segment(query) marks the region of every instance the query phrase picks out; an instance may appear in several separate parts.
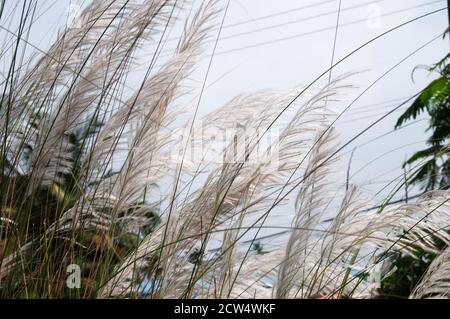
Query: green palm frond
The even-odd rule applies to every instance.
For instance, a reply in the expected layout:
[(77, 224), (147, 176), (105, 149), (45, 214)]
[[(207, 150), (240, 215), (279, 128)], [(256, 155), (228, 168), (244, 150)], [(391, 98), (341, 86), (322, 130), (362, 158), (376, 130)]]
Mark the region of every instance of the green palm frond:
[[(450, 153), (448, 146), (447, 146), (450, 135), (450, 66), (449, 64), (450, 56), (449, 52), (442, 60), (428, 68), (429, 72), (438, 72), (440, 77), (432, 81), (420, 94), (412, 104), (399, 118), (395, 126), (396, 130), (409, 121), (415, 119), (420, 115), (426, 112), (430, 117), (427, 131), (431, 131), (431, 135), (427, 141), (429, 147), (423, 150), (418, 151), (405, 161), (404, 166), (412, 164), (420, 160), (426, 160), (426, 162), (413, 173), (410, 182), (412, 184), (419, 183), (427, 190), (431, 190), (441, 186), (440, 180), (445, 180), (445, 174), (447, 174), (439, 163), (448, 161)], [(447, 29), (444, 36), (448, 33), (450, 29)]]

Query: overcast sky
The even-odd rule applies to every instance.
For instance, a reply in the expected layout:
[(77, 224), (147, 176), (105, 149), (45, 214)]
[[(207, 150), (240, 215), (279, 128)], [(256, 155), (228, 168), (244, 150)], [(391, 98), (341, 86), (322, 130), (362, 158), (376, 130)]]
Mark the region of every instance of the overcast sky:
[[(200, 104), (200, 114), (204, 114), (214, 108), (224, 104), (237, 94), (267, 88), (287, 88), (302, 84), (307, 84), (330, 67), (340, 0), (231, 0), (207, 80), (207, 86)], [(353, 158), (352, 171), (357, 173), (351, 180), (360, 186), (369, 197), (374, 195), (390, 180), (402, 174), (401, 164), (407, 156), (424, 147), (427, 136), (424, 132), (427, 125), (427, 120), (420, 121), (399, 131), (381, 136), (392, 131), (400, 112), (396, 112), (371, 129), (342, 152), (345, 166), (350, 150), (358, 146)], [(362, 96), (338, 122), (337, 127), (343, 143), (350, 139), (378, 118), (421, 89), (434, 78), (421, 69), (414, 74), (414, 84), (410, 75), (415, 66), (438, 62), (449, 50), (449, 39), (437, 38), (397, 67)], [(382, 37), (350, 57), (333, 70), (333, 77), (348, 72), (366, 71), (348, 80), (359, 88), (350, 92), (347, 102), (332, 107), (340, 111), (385, 72), (413, 52), (443, 32), (448, 25), (447, 11), (443, 10), (405, 26)], [(338, 61), (356, 48), (380, 34), (402, 23), (432, 11), (446, 7), (447, 1), (417, 0), (342, 0), (334, 61)], [(42, 17), (36, 22), (30, 41), (44, 50), (55, 36), (58, 27), (63, 25), (69, 5), (75, 3), (84, 5), (86, 1), (66, 0), (42, 0)], [(205, 57), (201, 67), (193, 74), (201, 86), (210, 57)], [(181, 26), (175, 26), (168, 38), (178, 35)], [(164, 49), (169, 51), (177, 43), (168, 41)], [(213, 42), (207, 47), (210, 54), (213, 49)], [(143, 68), (150, 57), (143, 57)], [(192, 8), (188, 5), (184, 14), (188, 14)], [(325, 76), (320, 83), (325, 83), (329, 77)], [(381, 199), (389, 188), (376, 198)], [(228, 1), (220, 0), (225, 8)]]

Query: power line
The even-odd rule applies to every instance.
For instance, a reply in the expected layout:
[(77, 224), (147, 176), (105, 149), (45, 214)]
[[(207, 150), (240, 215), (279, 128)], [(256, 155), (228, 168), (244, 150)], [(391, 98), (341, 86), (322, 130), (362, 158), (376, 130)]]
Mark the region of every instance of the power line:
[(323, 13), (299, 19), (289, 21), (277, 24), (246, 31), (225, 36), (220, 39), (225, 40), (254, 33), (259, 33), (259, 32), (268, 30), (294, 24), (308, 21), (323, 17), (330, 15), (339, 14), (345, 11), (349, 11), (355, 9), (367, 6), (368, 5), (378, 3), (386, 0), (377, 0), (369, 2), (362, 4), (360, 4), (337, 10), (330, 11)]
[[(325, 5), (331, 3), (335, 2), (335, 0), (327, 0), (321, 2), (303, 6), (294, 8), (289, 10), (286, 10), (279, 12), (251, 19), (229, 24), (224, 25), (223, 28), (224, 29), (235, 27), (241, 25), (252, 23), (256, 22), (257, 21), (268, 19), (279, 16), (292, 13), (294, 12), (301, 11), (308, 9)], [(166, 40), (167, 42), (172, 41), (176, 41), (179, 39), (177, 38), (170, 38)], [(217, 31), (219, 29), (214, 27), (213, 31)], [(381, 1), (385, 1), (383, 0), (378, 0)]]
[[(338, 10), (329, 11), (324, 13), (319, 14), (310, 16), (303, 18), (289, 21), (277, 24), (250, 30), (237, 33), (226, 36), (222, 36), (219, 40), (227, 40), (238, 37), (255, 33), (257, 33), (268, 30), (285, 26), (298, 23), (304, 22), (331, 15), (345, 11), (348, 11), (384, 1), (386, 0), (377, 0), (369, 2), (352, 6)], [(164, 56), (168, 56), (175, 49), (168, 49), (160, 51)], [(168, 42), (178, 41), (178, 37), (173, 37), (175, 38), (170, 38), (165, 41)], [(205, 41), (205, 43), (212, 43), (212, 41)]]
[[(333, 27), (328, 27), (298, 34), (290, 36), (262, 42), (232, 49), (223, 51), (216, 53), (216, 55), (221, 55), (249, 49), (253, 48), (272, 44), (285, 41), (302, 37), (319, 33), (327, 31), (334, 30), (336, 26), (331, 26)], [(380, 17), (385, 17), (412, 10), (420, 8), (426, 6), (442, 2), (442, 0), (434, 1), (428, 3), (410, 7), (403, 9), (397, 10), (384, 14), (380, 15)], [(364, 19), (360, 19), (346, 23), (340, 25), (340, 27), (344, 27), (368, 21), (365, 17)]]
[(355, 112), (347, 112), (341, 116), (341, 120), (342, 119), (346, 121), (353, 121), (357, 119), (361, 119), (370, 118), (374, 116), (384, 114), (382, 111), (396, 106), (399, 104), (395, 103), (397, 104), (384, 105), (386, 106), (379, 107), (375, 109), (362, 110)]
[(360, 108), (352, 110), (349, 111), (344, 113), (341, 117), (341, 118), (345, 118), (351, 116), (362, 114), (366, 114), (371, 112), (375, 112), (379, 110), (383, 110), (389, 107), (391, 107), (397, 105), (398, 101), (397, 103), (393, 103), (386, 105), (382, 105), (385, 103), (380, 103), (380, 105), (374, 106), (369, 108), (363, 109)]
[(225, 25), (224, 28), (228, 28), (233, 27), (244, 24), (253, 23), (262, 20), (278, 16), (288, 14), (293, 12), (300, 11), (308, 9), (315, 7), (321, 6), (326, 4), (335, 2), (335, 0), (326, 0), (328, 1), (324, 1), (317, 3), (313, 4), (299, 7), (288, 10), (283, 11), (263, 16), (248, 20), (234, 23)]
[(364, 113), (364, 112), (369, 110), (380, 106), (381, 105), (387, 104), (391, 105), (394, 103), (398, 103), (409, 99), (414, 95), (408, 95), (410, 96), (406, 96), (387, 100), (382, 101), (375, 103), (367, 104), (356, 107), (349, 112), (345, 113), (347, 114), (351, 114)]
[[(337, 123), (342, 124), (358, 121), (371, 118), (374, 117), (383, 115), (387, 112), (381, 112), (377, 113), (350, 119), (343, 121), (337, 121)], [(390, 114), (393, 114), (399, 111), (401, 111), (403, 110), (403, 106), (402, 108), (399, 108)], [(385, 107), (386, 108), (394, 106), (395, 105), (393, 105)]]
[[(368, 141), (357, 145), (356, 147), (359, 148), (363, 147), (381, 138), (399, 131), (406, 128), (407, 127), (411, 126), (424, 121), (424, 119), (419, 119), (421, 120), (416, 120), (397, 129), (392, 130), (386, 133), (384, 133)], [(343, 154), (345, 155), (351, 152), (350, 150), (349, 152)]]
[[(327, 27), (310, 31), (297, 34), (290, 36), (279, 38), (274, 39), (269, 41), (265, 41), (231, 49), (218, 52), (215, 53), (215, 55), (222, 55), (250, 49), (254, 48), (273, 44), (307, 36), (325, 32), (328, 31), (335, 30), (336, 26)], [(407, 8), (397, 10), (380, 15), (380, 17), (386, 17), (420, 8), (435, 4), (443, 2), (440, 0), (436, 0), (427, 3), (409, 7)], [(340, 28), (345, 27), (361, 23), (367, 21), (367, 18), (364, 18), (345, 23), (339, 25)], [(170, 56), (174, 49), (170, 49), (161, 51), (162, 55), (159, 57), (166, 57)], [(254, 31), (262, 31), (262, 28)], [(227, 38), (221, 38), (222, 41)], [(337, 11), (332, 12), (337, 14)], [(146, 55), (142, 55), (145, 57)]]
[[(337, 11), (337, 10), (330, 11), (323, 13), (305, 17), (306, 18), (297, 19), (268, 26), (246, 31), (241, 32), (221, 37), (220, 40), (225, 40), (241, 36), (259, 32), (276, 28), (289, 25), (303, 22), (335, 14), (341, 12), (348, 11), (359, 8), (364, 7), (368, 5), (379, 3), (386, 0), (375, 0), (365, 3), (356, 5), (343, 8)], [(179, 39), (175, 37), (173, 38), (168, 38), (167, 42), (177, 41)], [(164, 53), (170, 50), (165, 50)], [(325, 2), (330, 2), (329, 0)], [(248, 22), (253, 22), (252, 20)], [(296, 11), (298, 10), (293, 10)]]

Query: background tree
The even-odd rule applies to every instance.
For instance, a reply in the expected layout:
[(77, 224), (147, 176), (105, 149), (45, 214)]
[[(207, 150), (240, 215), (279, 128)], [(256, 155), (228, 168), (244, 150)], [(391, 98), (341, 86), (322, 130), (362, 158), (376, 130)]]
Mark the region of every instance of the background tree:
[[(396, 128), (400, 128), (405, 123), (416, 118), (426, 111), (430, 117), (428, 131), (433, 131), (427, 142), (429, 147), (414, 154), (404, 163), (404, 167), (415, 163), (419, 164), (412, 174), (408, 183), (413, 184), (420, 184), (425, 191), (437, 189), (448, 189), (450, 185), (450, 150), (448, 141), (450, 134), (450, 64), (449, 66), (450, 52), (441, 61), (427, 68), (430, 73), (437, 72), (440, 76), (429, 84), (420, 94), (410, 107), (401, 115), (396, 124)], [(382, 298), (408, 298), (425, 273), (434, 259), (439, 255), (418, 249), (413, 256), (406, 254), (392, 254), (388, 261), (398, 270), (381, 281), (380, 294)], [(436, 247), (444, 251), (446, 244), (433, 237)], [(448, 33), (450, 29), (446, 29), (444, 36)]]
[[(409, 183), (414, 184), (421, 184), (425, 191), (436, 189), (445, 189), (449, 187), (450, 177), (450, 150), (448, 142), (450, 134), (450, 65), (448, 64), (450, 57), (449, 52), (442, 60), (428, 68), (429, 73), (436, 72), (441, 76), (433, 81), (425, 88), (414, 102), (399, 118), (395, 128), (399, 128), (407, 122), (418, 117), (422, 113), (427, 112), (430, 117), (429, 126), (427, 130), (433, 132), (427, 142), (429, 147), (413, 154), (404, 164), (404, 166), (423, 161), (414, 172)], [(445, 34), (449, 32), (448, 28)]]

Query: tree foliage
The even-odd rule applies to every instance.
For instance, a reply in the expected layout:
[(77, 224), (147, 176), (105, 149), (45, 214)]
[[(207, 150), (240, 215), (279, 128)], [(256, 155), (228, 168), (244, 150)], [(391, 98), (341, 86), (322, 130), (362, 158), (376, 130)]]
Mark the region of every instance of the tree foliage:
[(429, 126), (427, 130), (432, 132), (427, 142), (429, 147), (414, 154), (407, 160), (405, 161), (404, 166), (411, 165), (415, 163), (419, 164), (413, 173), (410, 183), (415, 184), (420, 183), (425, 190), (432, 190), (438, 188), (445, 189), (449, 187), (450, 174), (449, 169), (450, 164), (448, 139), (450, 134), (450, 66), (449, 64), (450, 56), (449, 52), (442, 60), (428, 68), (429, 73), (438, 73), (439, 77), (430, 83), (420, 94), (412, 104), (399, 118), (396, 124), (396, 128), (399, 128), (407, 122), (426, 112), (430, 117)]

